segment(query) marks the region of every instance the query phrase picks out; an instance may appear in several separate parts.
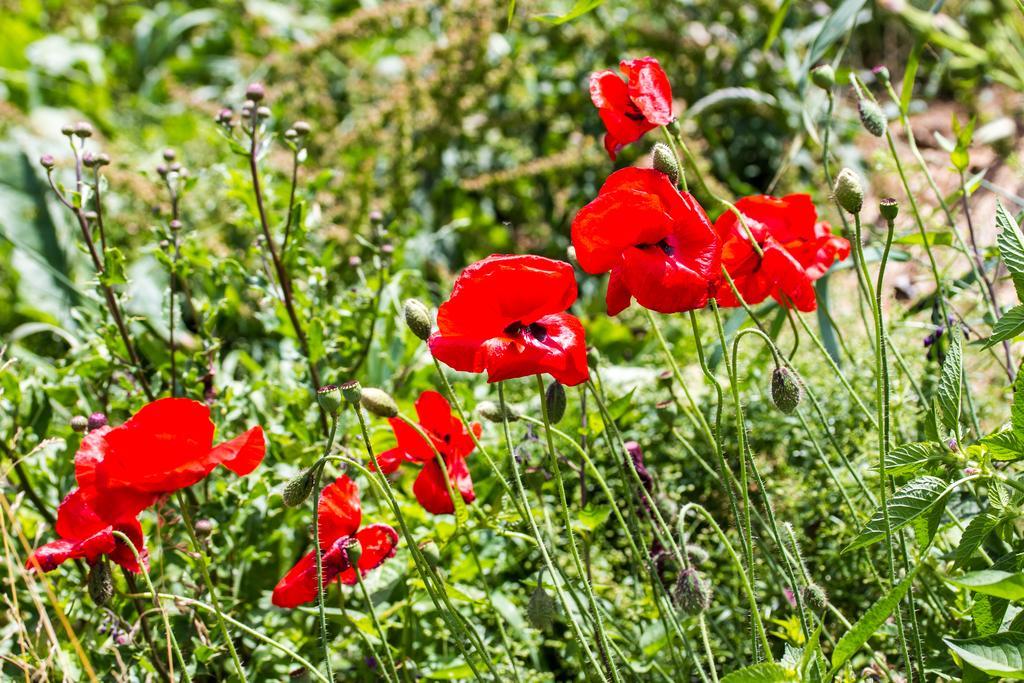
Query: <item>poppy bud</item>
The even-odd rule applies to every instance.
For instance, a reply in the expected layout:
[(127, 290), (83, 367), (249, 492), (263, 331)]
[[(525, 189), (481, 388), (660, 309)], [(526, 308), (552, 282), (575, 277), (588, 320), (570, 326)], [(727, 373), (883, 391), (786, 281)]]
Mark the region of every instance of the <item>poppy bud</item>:
[(259, 82), (248, 85), (245, 95), (247, 100), (251, 100), (253, 102), (258, 102), (264, 99), (266, 93), (263, 85)]
[(856, 174), (848, 168), (843, 168), (838, 175), (835, 182), (833, 193), (836, 200), (843, 209), (852, 214), (858, 214), (863, 206), (864, 194), (860, 180)]
[(341, 391), (337, 385), (329, 384), (320, 387), (316, 393), (317, 400), (321, 408), (330, 415), (336, 415), (341, 407), (342, 403), (342, 396)]
[(887, 86), (890, 82), (890, 73), (887, 67), (883, 65), (878, 65), (872, 69), (872, 72), (878, 80), (883, 86)]
[(286, 507), (297, 507), (303, 504), (311, 494), (315, 481), (315, 474), (316, 466), (314, 466), (296, 476), (286, 484), (282, 493), (282, 500)]
[(677, 607), (686, 614), (695, 615), (702, 613), (709, 608), (711, 600), (711, 590), (710, 583), (696, 570), (692, 568), (686, 568), (680, 572), (672, 593), (673, 600)]
[(879, 203), (879, 210), (882, 216), (889, 222), (891, 222), (895, 220), (899, 212), (899, 206), (896, 200), (890, 197), (891, 198), (883, 198)]
[(357, 538), (351, 537), (345, 541), (345, 549), (348, 560), (351, 567), (357, 567), (362, 553), (361, 545)]
[(835, 71), (831, 65), (825, 63), (817, 65), (811, 72), (811, 80), (815, 85), (824, 90), (830, 90), (835, 84)]
[(865, 98), (858, 101), (858, 109), (861, 121), (865, 129), (876, 137), (881, 137), (885, 134), (886, 126), (886, 117), (877, 103), (871, 100)]
[(799, 376), (785, 366), (777, 366), (773, 372), (771, 382), (771, 395), (772, 401), (779, 410), (786, 414), (791, 414), (797, 407), (802, 399), (802, 388)]
[(340, 389), (343, 397), (349, 404), (357, 404), (361, 398), (362, 389), (358, 380), (350, 380), (341, 384)]
[(477, 404), (476, 411), (483, 418), (492, 423), (502, 423), (506, 418), (510, 423), (515, 421), (520, 418), (507, 404), (503, 413), (500, 405), (490, 401), (483, 401)]
[(88, 417), (87, 427), (88, 431), (91, 431), (107, 426), (108, 422), (107, 416), (101, 412), (94, 412)]
[(396, 402), (389, 394), (378, 388), (363, 388), (360, 400), (363, 407), (369, 412), (377, 416), (386, 418), (397, 417), (399, 410)]
[(39, 162), (42, 167), (47, 170), (51, 170), (55, 165), (55, 158), (50, 154), (44, 154), (40, 157)]
[(566, 409), (567, 401), (564, 387), (556, 380), (550, 383), (547, 388), (545, 398), (546, 410), (549, 422), (556, 425), (563, 417)]
[(70, 425), (73, 431), (77, 433), (84, 433), (88, 427), (88, 418), (81, 415), (76, 415), (71, 418)]
[(538, 585), (531, 595), (527, 608), (527, 614), (530, 622), (537, 630), (545, 630), (551, 626), (557, 614), (557, 606), (553, 598), (547, 592), (542, 585)]
[(815, 611), (820, 611), (824, 610), (828, 603), (827, 593), (821, 586), (815, 583), (810, 583), (802, 590), (802, 596), (804, 601), (809, 608)]
[(432, 324), (430, 312), (424, 304), (418, 300), (414, 299), (407, 299), (404, 305), (404, 315), (406, 324), (416, 337), (425, 341), (429, 338), (432, 330)]
[(110, 568), (106, 561), (101, 559), (101, 560), (91, 565), (88, 573), (87, 582), (88, 592), (95, 605), (101, 606), (107, 603), (113, 595), (114, 590)]
[(170, 162), (175, 160), (176, 154), (175, 150), (167, 148), (162, 151), (162, 156), (165, 161)]
[(677, 159), (673, 151), (666, 144), (658, 142), (654, 146), (652, 152), (652, 158), (653, 168), (667, 175), (671, 181), (673, 185), (677, 185), (679, 181), (680, 171)]

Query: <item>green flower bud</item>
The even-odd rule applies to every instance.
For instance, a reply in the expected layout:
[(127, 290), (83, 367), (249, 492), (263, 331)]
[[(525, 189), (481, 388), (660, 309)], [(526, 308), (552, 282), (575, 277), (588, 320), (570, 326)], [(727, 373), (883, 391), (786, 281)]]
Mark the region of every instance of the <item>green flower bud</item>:
[(91, 565), (89, 571), (87, 579), (88, 592), (95, 605), (100, 606), (104, 605), (110, 600), (113, 595), (114, 591), (111, 572), (108, 564), (105, 558)]
[(886, 128), (886, 118), (878, 104), (871, 100), (867, 99), (861, 99), (858, 103), (858, 110), (862, 124), (866, 130), (876, 137), (881, 137), (885, 134)]
[(542, 585), (538, 585), (531, 595), (527, 608), (527, 613), (530, 623), (537, 629), (542, 631), (548, 629), (554, 621), (557, 614), (557, 605), (554, 599), (547, 592)]
[(879, 210), (881, 214), (886, 221), (891, 222), (895, 220), (899, 212), (899, 206), (896, 200), (890, 197), (891, 198), (883, 198), (879, 203)]
[(313, 466), (296, 476), (287, 483), (282, 493), (282, 499), (284, 504), (289, 507), (297, 507), (301, 505), (308, 499), (311, 494), (315, 484), (316, 474), (316, 466)]
[(396, 402), (389, 394), (378, 388), (364, 388), (361, 393), (361, 403), (368, 412), (379, 417), (389, 418), (398, 416), (399, 409)]
[(553, 424), (559, 423), (563, 417), (566, 409), (567, 401), (564, 387), (557, 380), (553, 380), (547, 387), (545, 398), (546, 409), (549, 422)]
[(679, 181), (680, 173), (678, 162), (674, 153), (666, 144), (658, 142), (654, 146), (652, 152), (652, 161), (654, 169), (667, 175), (671, 181), (673, 185), (678, 185)]
[(84, 433), (88, 428), (88, 418), (81, 415), (76, 415), (71, 418), (70, 425), (74, 432), (79, 433)]
[(860, 180), (856, 174), (848, 168), (843, 168), (836, 178), (833, 193), (836, 200), (843, 209), (852, 214), (858, 214), (863, 206), (864, 192)]
[(416, 337), (425, 341), (429, 338), (432, 330), (432, 325), (431, 314), (425, 305), (421, 302), (415, 299), (407, 299), (404, 305), (404, 315), (406, 324)]
[(336, 415), (340, 409), (342, 402), (342, 396), (341, 391), (337, 385), (329, 384), (319, 388), (316, 393), (317, 400), (322, 409), (330, 415)]
[(695, 615), (702, 613), (710, 606), (712, 593), (710, 583), (704, 578), (700, 572), (692, 568), (686, 568), (680, 572), (672, 593), (673, 600), (677, 607), (686, 614)]
[(883, 86), (887, 86), (890, 82), (890, 73), (887, 67), (883, 65), (878, 65), (872, 69), (872, 72)]
[(835, 73), (833, 67), (828, 64), (820, 64), (811, 71), (811, 80), (815, 85), (824, 90), (828, 90), (835, 86)]
[(771, 382), (771, 395), (772, 401), (780, 411), (786, 414), (790, 414), (795, 411), (802, 399), (802, 384), (798, 375), (785, 366), (777, 366), (773, 372)]
[(477, 404), (476, 411), (481, 417), (490, 422), (497, 423), (501, 423), (506, 419), (510, 422), (518, 421), (519, 417), (507, 404), (503, 413), (500, 405), (490, 401), (483, 401)]
[(815, 583), (810, 583), (802, 590), (802, 598), (809, 609), (820, 612), (825, 609), (828, 603), (828, 599), (826, 591), (819, 585)]

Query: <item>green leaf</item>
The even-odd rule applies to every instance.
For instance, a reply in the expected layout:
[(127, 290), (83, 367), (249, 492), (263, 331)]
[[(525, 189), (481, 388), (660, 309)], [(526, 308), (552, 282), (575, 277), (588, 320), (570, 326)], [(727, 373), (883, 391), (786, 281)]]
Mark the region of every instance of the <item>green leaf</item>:
[(868, 609), (839, 640), (832, 652), (831, 665), (831, 671), (825, 678), (830, 679), (868, 640), (885, 621), (905, 595), (921, 565), (915, 567), (885, 595)]
[[(887, 503), (891, 528), (894, 532), (906, 526), (928, 511), (948, 492), (946, 482), (934, 476), (922, 476), (911, 481), (897, 491)], [(846, 553), (873, 544), (885, 538), (883, 509), (879, 507), (854, 540), (842, 552)]]
[(474, 673), (472, 668), (467, 664), (463, 663), (459, 663), (429, 672), (424, 675), (425, 678), (431, 680), (467, 680), (473, 677)]
[(576, 524), (577, 531), (586, 530), (584, 531), (592, 532), (605, 523), (609, 517), (612, 510), (610, 505), (598, 505), (588, 502), (586, 506), (578, 512)]
[(1014, 218), (1005, 208), (1001, 202), (997, 200), (995, 216), (996, 227), (999, 232), (997, 236), (997, 245), (1002, 259), (1010, 272), (1019, 296), (1024, 286), (1024, 239)]
[(950, 343), (941, 370), (941, 375), (937, 392), (943, 424), (958, 436), (961, 410), (962, 386), (962, 335), (958, 326), (951, 330)]
[(944, 639), (946, 646), (964, 662), (990, 675), (1020, 680), (1024, 678), (1024, 633), (1008, 631), (978, 638), (954, 640)]
[(966, 588), (974, 592), (1014, 601), (1024, 600), (1024, 573), (1013, 573), (997, 570), (987, 569), (966, 574), (958, 578), (947, 578), (947, 581), (955, 585)]
[(111, 247), (106, 250), (105, 255), (105, 269), (99, 276), (101, 282), (108, 286), (127, 284), (126, 267), (126, 260), (124, 254), (117, 247)]
[(953, 245), (953, 236), (951, 232), (945, 231), (933, 231), (927, 232), (923, 235), (919, 232), (912, 233), (892, 240), (895, 244), (910, 245), (949, 246)]
[(577, 0), (569, 11), (561, 15), (548, 14), (538, 15), (532, 17), (536, 20), (555, 25), (560, 25), (576, 19), (590, 12), (603, 4), (604, 0)]
[(787, 683), (800, 681), (794, 672), (788, 670), (779, 664), (768, 662), (763, 662), (733, 672), (723, 677), (720, 683)]
[(971, 558), (977, 549), (981, 547), (988, 536), (998, 525), (999, 519), (988, 513), (981, 513), (972, 518), (962, 535), (960, 542), (956, 550), (956, 563), (962, 564)]
[(819, 62), (829, 47), (848, 34), (857, 14), (865, 4), (867, 0), (844, 0), (824, 22), (820, 31), (814, 40), (806, 56), (802, 71), (807, 74), (813, 66)]
[(1006, 340), (1010, 340), (1020, 335), (1024, 330), (1024, 305), (1017, 305), (1002, 315), (994, 326), (992, 335), (985, 341), (985, 348)]
[(1024, 444), (1017, 433), (1011, 430), (991, 434), (981, 439), (980, 443), (986, 447), (989, 455), (993, 460), (1004, 461), (1012, 461), (1024, 458)]
[(899, 476), (913, 473), (930, 462), (943, 460), (949, 452), (944, 445), (938, 442), (917, 442), (904, 444), (892, 450), (887, 456), (885, 461), (887, 474), (891, 476)]

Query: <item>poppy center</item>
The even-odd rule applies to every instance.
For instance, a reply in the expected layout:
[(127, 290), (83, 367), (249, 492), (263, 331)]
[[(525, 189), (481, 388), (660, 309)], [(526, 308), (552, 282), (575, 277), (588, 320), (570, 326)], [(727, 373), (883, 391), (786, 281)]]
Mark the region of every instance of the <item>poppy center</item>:
[(635, 122), (641, 122), (645, 121), (645, 117), (636, 104), (630, 101), (623, 113), (625, 117)]
[(506, 327), (504, 331), (506, 335), (513, 336), (524, 336), (528, 333), (538, 341), (544, 341), (547, 336), (547, 332), (546, 327), (538, 323), (523, 324), (517, 321)]
[(655, 247), (659, 249), (667, 256), (673, 256), (675, 252), (675, 247), (668, 242), (667, 238), (664, 238), (653, 244), (639, 244), (635, 246), (640, 249), (645, 249)]

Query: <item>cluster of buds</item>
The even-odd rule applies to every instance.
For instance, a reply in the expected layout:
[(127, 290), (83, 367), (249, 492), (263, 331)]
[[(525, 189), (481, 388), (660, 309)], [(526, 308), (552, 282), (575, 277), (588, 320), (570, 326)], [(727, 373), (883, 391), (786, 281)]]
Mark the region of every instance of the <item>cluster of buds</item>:
[(78, 123), (66, 125), (61, 128), (61, 133), (70, 138), (76, 137), (83, 141), (93, 135), (93, 128), (89, 123), (85, 122), (76, 122)]
[(163, 149), (162, 156), (164, 163), (159, 164), (156, 168), (158, 175), (165, 180), (176, 177), (187, 177), (189, 173), (188, 169), (183, 167), (181, 163), (177, 161), (177, 156), (174, 149)]
[(82, 156), (82, 164), (87, 168), (100, 168), (109, 165), (111, 162), (110, 157), (104, 153), (93, 154), (92, 152), (85, 152)]

